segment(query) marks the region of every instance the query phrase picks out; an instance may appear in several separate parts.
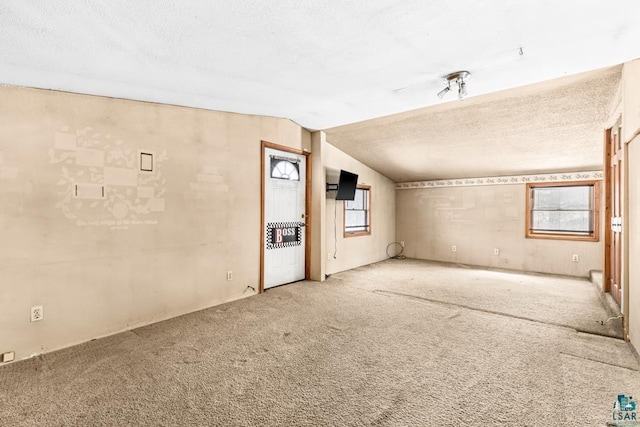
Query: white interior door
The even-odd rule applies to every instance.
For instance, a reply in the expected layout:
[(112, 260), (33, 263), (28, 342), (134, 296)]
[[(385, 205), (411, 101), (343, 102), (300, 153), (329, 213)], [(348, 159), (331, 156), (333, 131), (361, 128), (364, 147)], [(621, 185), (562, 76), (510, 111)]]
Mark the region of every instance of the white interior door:
[(264, 226), (264, 289), (305, 279), (305, 234), (306, 160), (305, 156), (265, 147), (264, 153), (265, 159)]

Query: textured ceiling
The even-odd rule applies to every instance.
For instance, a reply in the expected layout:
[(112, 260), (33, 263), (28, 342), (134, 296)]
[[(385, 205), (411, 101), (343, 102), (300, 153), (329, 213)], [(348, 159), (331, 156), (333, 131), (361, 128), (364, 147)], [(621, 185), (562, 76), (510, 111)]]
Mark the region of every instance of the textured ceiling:
[[(464, 68), (472, 73), (468, 86), (470, 95), (478, 95), (618, 64), (640, 56), (640, 1), (620, 0), (615, 2), (574, 0), (511, 0), (491, 1), (469, 0), (304, 0), (263, 1), (259, 0), (180, 1), (176, 0), (54, 0), (0, 0), (0, 83), (36, 87), (253, 114), (287, 117), (310, 129), (324, 129), (449, 101), (455, 94), (441, 102), (435, 95), (443, 86), (441, 75)], [(418, 165), (411, 165), (410, 176), (419, 176)]]
[(425, 180), (591, 170), (601, 169), (603, 156), (602, 135), (621, 76), (621, 65), (610, 68), (468, 99), (326, 130), (328, 142), (397, 182)]

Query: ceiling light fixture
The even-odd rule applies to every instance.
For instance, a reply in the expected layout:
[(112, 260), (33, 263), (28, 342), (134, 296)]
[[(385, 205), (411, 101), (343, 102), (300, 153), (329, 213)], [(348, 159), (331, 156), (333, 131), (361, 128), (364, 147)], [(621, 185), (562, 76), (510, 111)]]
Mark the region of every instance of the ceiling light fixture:
[(451, 83), (454, 82), (458, 85), (458, 98), (461, 99), (468, 94), (466, 87), (465, 79), (467, 79), (470, 77), (470, 73), (467, 71), (457, 71), (443, 76), (444, 81), (448, 85), (436, 95), (442, 99), (451, 89)]
[(442, 99), (450, 90), (450, 86), (448, 85), (437, 94), (438, 98)]

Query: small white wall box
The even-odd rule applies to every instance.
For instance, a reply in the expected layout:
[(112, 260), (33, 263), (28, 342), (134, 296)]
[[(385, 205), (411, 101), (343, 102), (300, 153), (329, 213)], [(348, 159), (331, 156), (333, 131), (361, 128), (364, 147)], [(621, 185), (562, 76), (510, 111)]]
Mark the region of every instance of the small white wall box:
[(42, 321), (44, 317), (43, 308), (43, 306), (35, 306), (31, 307), (31, 322), (35, 322)]
[(8, 352), (1, 354), (0, 355), (0, 363), (5, 363), (13, 361), (15, 358), (15, 352), (11, 351), (12, 352)]

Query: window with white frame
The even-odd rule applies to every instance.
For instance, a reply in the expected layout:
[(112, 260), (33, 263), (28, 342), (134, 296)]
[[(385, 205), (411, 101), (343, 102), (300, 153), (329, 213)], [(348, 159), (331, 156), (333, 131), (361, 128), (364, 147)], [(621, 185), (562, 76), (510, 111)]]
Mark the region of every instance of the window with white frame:
[(271, 170), (271, 178), (281, 179), (285, 180), (298, 181), (300, 180), (299, 169), (299, 165), (297, 161), (272, 156), (270, 164)]
[(356, 190), (354, 201), (344, 201), (344, 237), (352, 237), (370, 234), (371, 222), (370, 213), (371, 205), (370, 207), (371, 191), (369, 186), (359, 185)]

